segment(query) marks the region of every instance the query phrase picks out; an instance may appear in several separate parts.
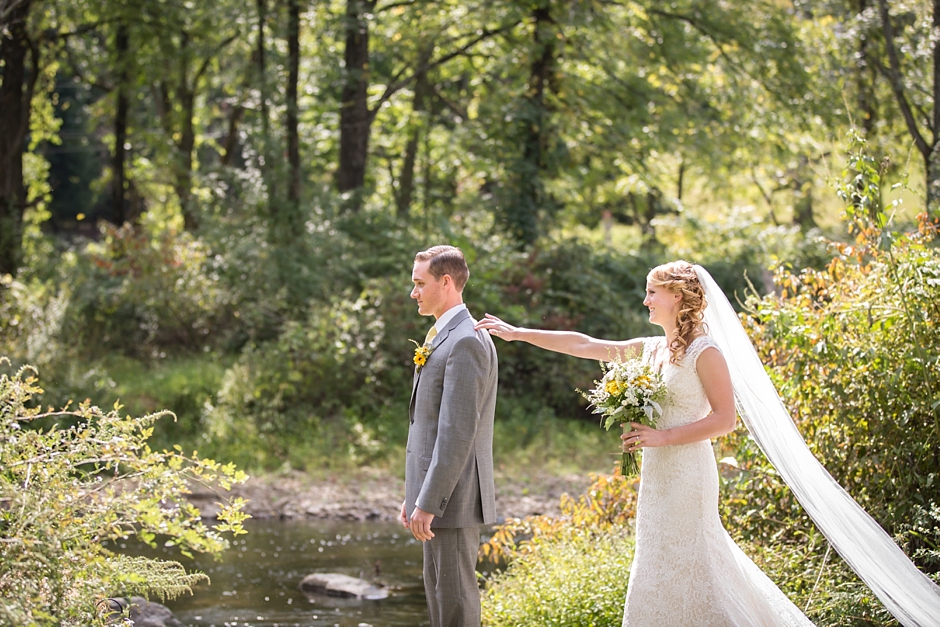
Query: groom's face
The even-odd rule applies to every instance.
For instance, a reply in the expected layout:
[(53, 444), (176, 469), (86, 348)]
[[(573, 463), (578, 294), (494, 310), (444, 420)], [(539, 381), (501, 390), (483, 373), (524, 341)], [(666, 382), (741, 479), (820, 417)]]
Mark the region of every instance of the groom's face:
[(443, 285), (443, 280), (447, 276), (437, 279), (429, 272), (430, 261), (415, 262), (412, 278), (414, 286), (410, 294), (411, 298), (417, 301), (419, 315), (432, 315), (439, 318), (446, 300)]

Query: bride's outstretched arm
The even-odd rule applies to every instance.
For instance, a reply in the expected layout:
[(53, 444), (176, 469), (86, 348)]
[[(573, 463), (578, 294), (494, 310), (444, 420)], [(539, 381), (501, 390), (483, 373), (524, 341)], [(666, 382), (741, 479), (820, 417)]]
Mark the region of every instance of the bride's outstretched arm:
[(611, 361), (619, 357), (624, 359), (639, 355), (642, 351), (642, 340), (616, 341), (600, 340), (578, 332), (531, 329), (513, 326), (487, 313), (484, 318), (476, 323), (475, 329), (485, 329), (492, 335), (507, 341), (524, 341), (541, 348), (581, 358), (603, 361)]
[(712, 410), (707, 416), (695, 422), (679, 427), (659, 430), (639, 423), (630, 423), (633, 429), (622, 436), (626, 449), (633, 451), (646, 447), (651, 447), (684, 444), (715, 438), (728, 433), (735, 428), (736, 418), (733, 389), (727, 364), (721, 352), (714, 348), (706, 348), (696, 361), (696, 370)]

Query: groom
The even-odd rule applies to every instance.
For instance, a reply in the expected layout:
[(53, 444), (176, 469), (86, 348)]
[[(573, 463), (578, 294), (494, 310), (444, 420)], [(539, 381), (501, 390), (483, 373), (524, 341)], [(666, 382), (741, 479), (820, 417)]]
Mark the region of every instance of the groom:
[(406, 497), (401, 508), (401, 522), (424, 546), (424, 581), (432, 627), (479, 627), (481, 619), (479, 590), (475, 574), (480, 537), (479, 525), (495, 523), (495, 494), (492, 454), (493, 426), (497, 384), (497, 358), (494, 344), (486, 331), (474, 331), (474, 322), (462, 300), (462, 292), (470, 273), (461, 249), (450, 246), (434, 246), (416, 255), (412, 275), (414, 286), (410, 296), (417, 301), (419, 314), (436, 318), (423, 346), (416, 351), (416, 363), (410, 408), (410, 423), (406, 456)]

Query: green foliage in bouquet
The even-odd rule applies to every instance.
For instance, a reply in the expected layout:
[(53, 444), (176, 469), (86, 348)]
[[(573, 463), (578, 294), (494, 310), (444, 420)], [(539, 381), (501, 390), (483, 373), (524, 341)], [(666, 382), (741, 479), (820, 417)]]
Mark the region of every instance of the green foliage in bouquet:
[(106, 412), (86, 401), (74, 409), (42, 410), (35, 398), (42, 393), (32, 368), (24, 367), (12, 375), (0, 375), (0, 625), (31, 625), (92, 626), (105, 624), (98, 608), (107, 597), (139, 595), (171, 598), (190, 591), (193, 585), (208, 578), (200, 573), (188, 573), (179, 562), (126, 556), (111, 551), (104, 543), (134, 536), (154, 547), (157, 541), (177, 548), (183, 557), (198, 552), (218, 553), (229, 545), (225, 534), (243, 534), (243, 500), (224, 500), (215, 527), (208, 527), (185, 497), (191, 481), (226, 489), (248, 478), (234, 467), (175, 450), (156, 452), (146, 444), (155, 421), (170, 412), (162, 412), (137, 418), (121, 415), (119, 406)]
[[(601, 426), (608, 431), (615, 424), (622, 423), (624, 433), (631, 430), (630, 422), (636, 422), (655, 428), (655, 414), (662, 414), (660, 403), (665, 397), (667, 391), (661, 375), (639, 359), (620, 361), (619, 356), (611, 362), (601, 362), (603, 376), (589, 392), (580, 392), (593, 408), (592, 413), (601, 415)], [(623, 451), (621, 456), (620, 471), (621, 475), (629, 477), (637, 474), (639, 470), (635, 452)]]

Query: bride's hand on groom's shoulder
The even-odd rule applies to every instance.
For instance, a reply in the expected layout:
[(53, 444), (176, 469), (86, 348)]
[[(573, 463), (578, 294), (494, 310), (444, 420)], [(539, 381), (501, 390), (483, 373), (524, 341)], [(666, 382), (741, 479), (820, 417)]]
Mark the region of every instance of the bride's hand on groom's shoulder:
[(477, 330), (484, 329), (492, 336), (498, 337), (506, 341), (511, 341), (515, 340), (519, 329), (503, 321), (497, 317), (490, 314), (485, 314), (484, 318), (476, 323), (474, 328)]

